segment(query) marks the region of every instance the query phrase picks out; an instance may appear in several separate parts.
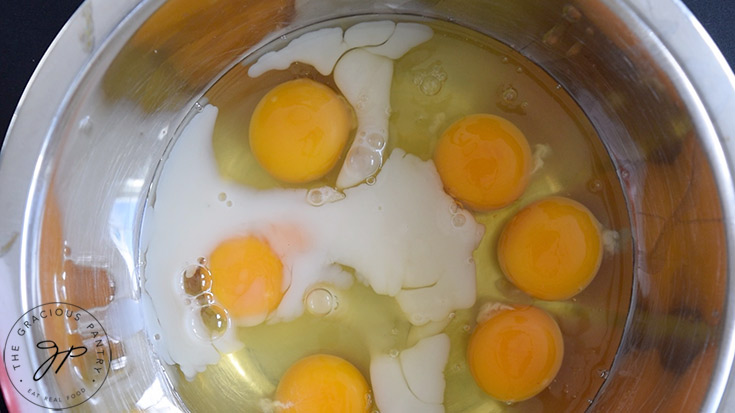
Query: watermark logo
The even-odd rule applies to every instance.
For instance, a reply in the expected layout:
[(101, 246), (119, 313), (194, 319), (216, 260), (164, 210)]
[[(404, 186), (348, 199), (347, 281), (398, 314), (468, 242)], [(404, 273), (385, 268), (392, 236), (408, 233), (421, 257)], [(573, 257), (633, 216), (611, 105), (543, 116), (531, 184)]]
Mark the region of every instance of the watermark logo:
[(11, 382), (20, 395), (32, 403), (48, 409), (64, 409), (74, 407), (88, 400), (101, 388), (108, 374), (111, 358), (109, 341), (105, 330), (96, 318), (85, 309), (69, 303), (53, 302), (34, 307), (18, 319), (9, 333), (5, 345), (3, 355), (4, 364)]

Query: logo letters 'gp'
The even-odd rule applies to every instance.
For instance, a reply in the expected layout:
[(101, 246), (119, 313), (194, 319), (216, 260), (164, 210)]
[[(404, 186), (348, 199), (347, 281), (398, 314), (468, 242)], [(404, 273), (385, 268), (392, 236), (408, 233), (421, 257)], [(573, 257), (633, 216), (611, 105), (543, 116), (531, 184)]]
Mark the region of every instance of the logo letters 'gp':
[(72, 358), (79, 357), (87, 353), (87, 348), (84, 346), (76, 346), (72, 345), (68, 350), (60, 351), (56, 343), (52, 340), (45, 340), (37, 343), (36, 347), (40, 349), (51, 349), (52, 353), (50, 357), (44, 361), (34, 373), (33, 378), (34, 381), (38, 381), (42, 379), (53, 365), (59, 355), (63, 355), (63, 357), (59, 363), (54, 373), (58, 373), (68, 358)]
[(111, 363), (110, 345), (106, 332), (94, 315), (74, 304), (62, 302), (50, 302), (30, 309), (18, 319), (8, 333), (3, 352), (3, 361), (11, 383), (19, 395), (35, 405), (48, 409), (58, 410), (76, 407), (93, 397), (105, 382)]

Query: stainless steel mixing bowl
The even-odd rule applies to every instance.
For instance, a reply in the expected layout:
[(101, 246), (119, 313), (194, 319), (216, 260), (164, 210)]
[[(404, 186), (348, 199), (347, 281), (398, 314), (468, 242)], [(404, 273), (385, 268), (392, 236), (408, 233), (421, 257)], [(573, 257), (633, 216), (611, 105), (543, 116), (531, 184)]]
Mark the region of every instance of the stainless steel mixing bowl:
[[(735, 77), (705, 32), (678, 0), (299, 0), (295, 1), (204, 0), (88, 0), (69, 22), (44, 59), (21, 102), (0, 157), (0, 267), (4, 313), (0, 331), (8, 331), (19, 314), (44, 301), (68, 301), (92, 310), (107, 329), (112, 351), (111, 371), (103, 388), (79, 410), (184, 409), (169, 387), (143, 330), (139, 273), (146, 263), (136, 249), (146, 193), (159, 160), (186, 113), (217, 76), (261, 44), (310, 24), (337, 17), (379, 13), (417, 15), (455, 22), (494, 37), (540, 65), (573, 96), (592, 121), (615, 164), (627, 198), (634, 252), (633, 299), (616, 360), (596, 398), (589, 401), (589, 411), (734, 411), (732, 378), (735, 314), (732, 304), (734, 243)], [(18, 398), (23, 410), (35, 407)]]

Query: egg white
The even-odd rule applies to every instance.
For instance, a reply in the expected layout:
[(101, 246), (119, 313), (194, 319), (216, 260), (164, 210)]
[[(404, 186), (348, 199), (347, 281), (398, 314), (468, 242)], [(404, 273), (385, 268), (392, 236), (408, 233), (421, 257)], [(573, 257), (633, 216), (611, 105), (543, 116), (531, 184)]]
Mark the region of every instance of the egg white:
[[(151, 299), (157, 322), (153, 332), (161, 337), (166, 361), (179, 364), (188, 378), (219, 360), (219, 353), (237, 350), (240, 346), (230, 328), (223, 337), (212, 342), (198, 338), (191, 329), (197, 306), (187, 303), (181, 284), (181, 274), (184, 268), (211, 253), (221, 241), (238, 236), (253, 235), (266, 239), (284, 264), (285, 294), (276, 311), (268, 316), (269, 322), (293, 320), (304, 312), (304, 294), (315, 284), (327, 282), (346, 289), (354, 280), (341, 266), (353, 268), (358, 277), (380, 294), (394, 296), (410, 321), (416, 325), (446, 319), (450, 312), (473, 305), (475, 298), (475, 268), (471, 257), (485, 230), (468, 212), (454, 209), (455, 203), (442, 189), (441, 181), (431, 161), (423, 161), (398, 149), (394, 150), (373, 185), (363, 184), (344, 191), (344, 198), (318, 207), (307, 203), (307, 190), (293, 189), (254, 190), (220, 178), (210, 142), (218, 110), (209, 104), (185, 128), (169, 155), (159, 179), (149, 222), (150, 235), (146, 249), (145, 288)], [(233, 324), (250, 325), (263, 320), (235, 319)], [(464, 225), (455, 227), (453, 218), (458, 214), (464, 215)]]

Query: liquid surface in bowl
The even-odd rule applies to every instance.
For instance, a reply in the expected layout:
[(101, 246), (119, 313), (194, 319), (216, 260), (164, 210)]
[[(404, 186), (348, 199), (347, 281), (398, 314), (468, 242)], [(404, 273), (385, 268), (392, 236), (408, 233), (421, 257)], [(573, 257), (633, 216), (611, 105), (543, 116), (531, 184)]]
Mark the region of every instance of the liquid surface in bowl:
[[(624, 199), (614, 168), (588, 120), (576, 104), (545, 72), (502, 44), (470, 30), (441, 22), (399, 22), (370, 18), (374, 25), (358, 26), (359, 20), (330, 21), (275, 42), (224, 75), (208, 92), (168, 156), (144, 224), (149, 233), (145, 288), (152, 301), (150, 331), (174, 388), (190, 410), (280, 411), (293, 403), (283, 379), (306, 392), (321, 393), (317, 377), (348, 376), (356, 392), (339, 393), (347, 401), (366, 396), (354, 411), (516, 411), (584, 411), (604, 382), (619, 343), (630, 300), (631, 248)], [(583, 236), (600, 241), (579, 284), (542, 293), (524, 284), (513, 285), (508, 262), (525, 260), (525, 252), (544, 272), (555, 273), (567, 267), (575, 254), (533, 254), (505, 239), (504, 228), (528, 215), (540, 202), (552, 202), (552, 215), (567, 205), (580, 205), (581, 215), (591, 217)], [(561, 340), (554, 338), (551, 365), (532, 383), (522, 377), (516, 386), (527, 392), (496, 391), (484, 373), (497, 377), (477, 354), (506, 339), (499, 332), (509, 323), (523, 333), (532, 325), (544, 334), (558, 326)], [(296, 154), (287, 162), (280, 162), (289, 146), (253, 143), (254, 138), (276, 127), (280, 136), (300, 133), (288, 120), (308, 117), (320, 128), (334, 128), (316, 167)], [(487, 174), (512, 181), (508, 190), (496, 190), (490, 199), (477, 192), (487, 181), (474, 185), (451, 175), (463, 168), (481, 173), (498, 152), (499, 172)], [(267, 101), (288, 108), (304, 89), (307, 96), (322, 96), (311, 112), (295, 110), (269, 125)], [(332, 41), (344, 50), (336, 54), (334, 72), (315, 60), (325, 49), (307, 50), (309, 37), (322, 47)], [(513, 135), (480, 155), (485, 141), (464, 140), (477, 128), (491, 135)], [(497, 382), (509, 382), (523, 363), (506, 354)], [(529, 343), (507, 341), (536, 355), (543, 351), (529, 334)], [(403, 53), (374, 49), (392, 41), (409, 44)], [(294, 39), (301, 39), (298, 59), (283, 52)], [(320, 373), (312, 377), (297, 373), (316, 363)], [(265, 52), (284, 70), (267, 70)], [(570, 234), (575, 252), (589, 245)], [(528, 324), (508, 322), (529, 312)], [(482, 167), (468, 167), (477, 155)], [(540, 285), (550, 276), (537, 276)]]

